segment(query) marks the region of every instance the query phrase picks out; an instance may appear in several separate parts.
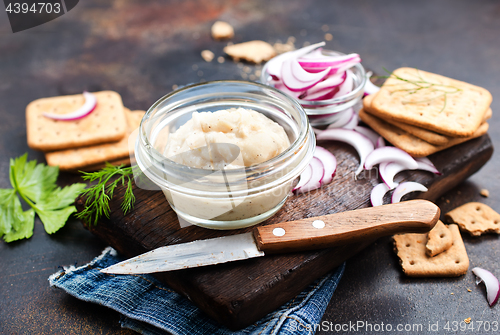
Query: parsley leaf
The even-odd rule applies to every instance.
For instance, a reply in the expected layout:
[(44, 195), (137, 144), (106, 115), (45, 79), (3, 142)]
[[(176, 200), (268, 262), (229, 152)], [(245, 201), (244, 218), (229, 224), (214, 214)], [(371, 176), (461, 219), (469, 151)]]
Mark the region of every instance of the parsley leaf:
[[(39, 216), (47, 233), (51, 234), (63, 227), (69, 217), (77, 209), (72, 204), (77, 196), (82, 192), (86, 185), (81, 183), (77, 183), (63, 188), (57, 187), (56, 182), (59, 171), (58, 167), (53, 167), (42, 164), (37, 164), (36, 160), (27, 161), (27, 154), (10, 161), (9, 177), (13, 189), (0, 189), (0, 235), (8, 242), (31, 237), (33, 233), (35, 213)], [(23, 211), (18, 195), (32, 208), (27, 211)]]

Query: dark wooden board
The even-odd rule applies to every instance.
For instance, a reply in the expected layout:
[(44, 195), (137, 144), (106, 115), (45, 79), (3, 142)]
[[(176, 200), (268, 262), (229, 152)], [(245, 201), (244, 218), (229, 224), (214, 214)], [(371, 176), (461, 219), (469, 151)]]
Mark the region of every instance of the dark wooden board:
[[(212, 318), (232, 329), (237, 329), (247, 326), (292, 298), (315, 279), (325, 274), (373, 242), (368, 240), (358, 244), (315, 251), (268, 256), (256, 259), (213, 266), (155, 274), (157, 278), (186, 296)], [(96, 226), (85, 227), (127, 257), (131, 257), (161, 246), (245, 232), (252, 228), (229, 231), (210, 230), (194, 226), (180, 229), (176, 215), (167, 203), (162, 192), (155, 192), (134, 188), (137, 200), (134, 211), (125, 216), (120, 211), (123, 189), (118, 189), (112, 201), (110, 218), (101, 220)], [(355, 180), (354, 173), (358, 164), (358, 157), (353, 148), (338, 142), (321, 142), (317, 143), (332, 151), (339, 163), (334, 181), (321, 189), (300, 195), (291, 195), (280, 211), (262, 224), (269, 224), (356, 209), (369, 206), (369, 197), (372, 187), (379, 182), (376, 169), (363, 173)], [(433, 201), (480, 169), (489, 160), (494, 150), (489, 136), (485, 135), (433, 155), (429, 157), (443, 174), (439, 176), (423, 171), (405, 171), (399, 175), (405, 180), (416, 181), (428, 186), (429, 192), (411, 194), (404, 198), (417, 197)], [(78, 198), (77, 207), (82, 210), (83, 200)]]

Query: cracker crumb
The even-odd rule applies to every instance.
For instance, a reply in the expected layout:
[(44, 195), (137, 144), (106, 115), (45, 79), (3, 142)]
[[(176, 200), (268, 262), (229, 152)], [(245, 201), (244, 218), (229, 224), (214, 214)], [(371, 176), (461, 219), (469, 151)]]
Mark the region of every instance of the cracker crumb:
[(217, 21), (212, 25), (211, 32), (213, 38), (217, 40), (229, 39), (233, 37), (234, 37), (234, 30), (232, 26), (228, 23), (223, 21)]
[(467, 289), (468, 292), (472, 292), (472, 290), (468, 288)]
[(480, 195), (484, 197), (489, 197), (489, 191), (486, 189), (481, 189), (480, 191)]
[(451, 294), (452, 295), (454, 295), (453, 291)]
[(331, 41), (333, 39), (333, 35), (329, 33), (327, 33), (328, 34), (325, 34), (324, 38), (326, 39), (324, 40)]
[(321, 28), (323, 32), (327, 32), (329, 30), (329, 26), (325, 24), (321, 27)]
[(179, 85), (175, 84), (173, 85), (172, 86), (172, 90), (175, 90), (179, 87), (177, 86)]
[(450, 203), (450, 200), (448, 199), (446, 199), (446, 203)]
[(471, 320), (471, 317), (467, 317), (469, 318), (464, 319), (464, 321), (466, 324), (470, 324)]
[(219, 56), (217, 59), (218, 63), (222, 63), (221, 64), (225, 62), (225, 58), (223, 56)]
[(214, 53), (212, 51), (208, 50), (203, 50), (201, 53), (202, 58), (207, 62), (211, 62), (214, 58)]

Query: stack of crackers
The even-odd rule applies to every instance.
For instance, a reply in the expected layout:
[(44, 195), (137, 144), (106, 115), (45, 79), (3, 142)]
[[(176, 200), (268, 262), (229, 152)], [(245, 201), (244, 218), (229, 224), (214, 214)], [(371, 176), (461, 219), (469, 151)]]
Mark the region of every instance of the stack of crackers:
[(110, 91), (93, 92), (97, 100), (96, 108), (88, 115), (80, 119), (70, 121), (56, 120), (46, 117), (42, 113), (63, 114), (72, 113), (84, 104), (85, 100), (83, 94), (38, 99), (30, 103), (26, 109), (27, 133), (27, 142), (31, 148), (45, 152), (47, 164), (53, 166), (59, 166), (60, 170), (67, 171), (77, 170), (90, 171), (100, 169), (106, 161), (114, 165), (125, 164), (130, 164), (129, 138), (135, 129), (139, 127), (144, 111), (131, 111), (123, 106), (121, 97), (118, 93)]
[(365, 97), (363, 101), (363, 108), (360, 112), (360, 118), (393, 145), (407, 152), (415, 157), (423, 157), (485, 134), (488, 129), (487, 119), (491, 117), (492, 113), (490, 106), (492, 99), (490, 92), (483, 88), (439, 75), (411, 68), (401, 68), (394, 71), (377, 93)]

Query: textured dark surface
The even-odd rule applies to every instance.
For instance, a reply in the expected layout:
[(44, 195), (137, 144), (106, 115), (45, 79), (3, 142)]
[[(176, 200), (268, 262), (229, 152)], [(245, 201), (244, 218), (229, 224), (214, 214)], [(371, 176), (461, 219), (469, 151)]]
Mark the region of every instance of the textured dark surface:
[[(121, 93), (126, 107), (143, 110), (176, 85), (213, 79), (240, 79), (244, 69), (231, 61), (206, 63), (199, 56), (202, 50), (211, 49), (218, 57), (225, 43), (212, 41), (208, 33), (213, 20), (222, 19), (231, 22), (236, 30), (235, 42), (257, 39), (273, 42), (295, 36), (297, 46), (322, 40), (327, 26), (334, 39), (326, 44), (329, 48), (345, 52), (359, 52), (366, 68), (382, 73), (382, 67), (393, 69), (402, 66), (411, 66), (438, 73), (485, 87), (493, 94), (493, 115), (489, 133), (494, 145), (500, 144), (500, 136), (497, 131), (500, 124), (495, 114), (498, 107), (500, 64), (500, 4), (496, 1), (326, 1), (109, 1), (83, 0), (69, 13), (44, 25), (12, 35), (3, 6), (0, 12), (0, 150), (0, 187), (8, 187), (8, 159), (28, 151), (30, 158), (44, 159), (42, 154), (29, 150), (26, 144), (24, 107), (35, 98), (110, 88)], [(353, 331), (335, 331), (335, 326), (361, 321), (373, 324), (409, 325), (422, 324), (424, 331), (406, 332), (414, 334), (430, 333), (427, 325), (439, 323), (439, 333), (454, 333), (443, 329), (446, 322), (461, 321), (469, 317), (474, 321), (498, 321), (498, 305), (492, 308), (487, 306), (482, 287), (476, 287), (471, 273), (456, 279), (410, 279), (403, 276), (389, 240), (381, 239), (348, 262), (345, 274), (325, 314), (322, 334), (345, 333), (372, 333), (364, 328)], [(30, 240), (11, 244), (0, 243), (0, 334), (64, 334), (133, 333), (120, 330), (117, 314), (99, 306), (79, 301), (59, 291), (48, 287), (47, 277), (60, 265), (83, 264), (99, 254), (106, 245), (84, 229), (78, 221), (72, 221), (56, 235), (48, 236), (37, 218), (34, 235)], [(480, 201), (500, 210), (498, 157), (494, 154), (492, 159), (478, 174), (437, 200), (443, 212), (469, 201)], [(471, 265), (489, 268), (499, 277), (498, 262), (500, 252), (498, 237), (492, 235), (479, 238), (464, 237)], [(60, 177), (61, 185), (78, 180), (76, 176), (67, 175)], [(490, 198), (479, 197), (480, 188), (489, 188)], [(479, 331), (470, 329), (462, 333), (490, 333)]]

